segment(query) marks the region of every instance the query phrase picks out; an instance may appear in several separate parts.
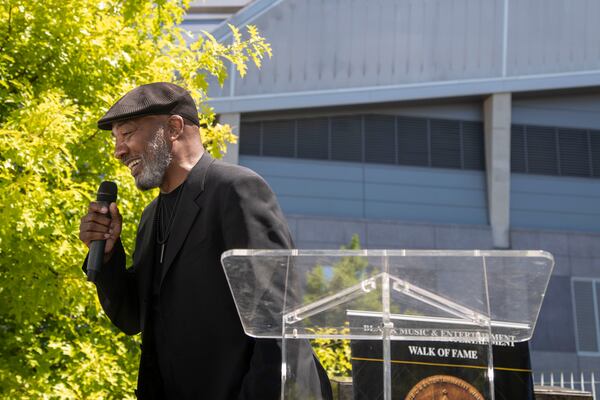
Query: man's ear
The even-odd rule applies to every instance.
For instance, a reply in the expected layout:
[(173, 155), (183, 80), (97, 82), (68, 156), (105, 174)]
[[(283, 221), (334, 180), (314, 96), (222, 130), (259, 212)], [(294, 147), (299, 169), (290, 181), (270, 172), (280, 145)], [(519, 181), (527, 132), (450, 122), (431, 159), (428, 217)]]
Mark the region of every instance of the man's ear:
[(168, 123), (169, 135), (170, 140), (176, 140), (183, 132), (185, 124), (183, 118), (178, 115), (170, 115), (167, 122)]

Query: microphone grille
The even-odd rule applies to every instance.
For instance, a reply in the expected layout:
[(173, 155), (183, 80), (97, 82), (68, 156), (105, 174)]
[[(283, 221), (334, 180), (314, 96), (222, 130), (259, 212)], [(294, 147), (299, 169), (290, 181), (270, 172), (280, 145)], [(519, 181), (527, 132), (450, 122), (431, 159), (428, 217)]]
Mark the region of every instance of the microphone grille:
[(116, 183), (109, 181), (103, 181), (100, 185), (97, 194), (97, 201), (104, 201), (108, 203), (115, 202), (117, 198), (117, 193), (118, 191)]

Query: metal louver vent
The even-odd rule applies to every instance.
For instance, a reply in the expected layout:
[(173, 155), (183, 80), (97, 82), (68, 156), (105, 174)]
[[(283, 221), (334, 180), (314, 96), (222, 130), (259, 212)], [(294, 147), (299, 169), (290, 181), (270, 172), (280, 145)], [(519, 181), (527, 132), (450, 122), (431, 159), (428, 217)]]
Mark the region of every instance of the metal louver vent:
[(383, 115), (367, 115), (364, 120), (365, 138), (365, 162), (396, 164), (396, 150), (395, 117)]
[(295, 133), (294, 120), (283, 120), (279, 121), (267, 121), (263, 122), (263, 133), (262, 154), (266, 156), (293, 157), (295, 156)]
[(592, 160), (592, 164), (593, 176), (600, 177), (600, 130), (589, 130), (590, 144), (590, 152)]
[(511, 171), (519, 173), (541, 174), (565, 176), (600, 177), (600, 132), (591, 130), (568, 128), (562, 128), (522, 125), (511, 125)]
[[(242, 122), (240, 137), (240, 154), (342, 161), (481, 170), (485, 169), (485, 148), (483, 126), (481, 122), (370, 114), (338, 117), (326, 117), (268, 121)], [(594, 177), (600, 177), (600, 130), (575, 129), (515, 124), (511, 126), (511, 171), (517, 173)]]
[(432, 120), (424, 118), (370, 114), (335, 117), (305, 118), (285, 120), (274, 120), (242, 123), (240, 143), (240, 154), (373, 163), (469, 169), (484, 169), (483, 125), (479, 122), (451, 120)]
[(350, 116), (348, 117), (340, 117), (332, 118), (331, 123), (331, 160), (362, 162), (363, 159), (362, 150), (362, 117)]
[(483, 123), (467, 121), (461, 122), (461, 126), (463, 157), (463, 169), (480, 170), (485, 169), (485, 160)]
[(428, 120), (423, 118), (397, 117), (398, 149), (398, 163), (402, 165), (425, 166), (430, 166), (429, 155), (429, 147)]
[(297, 124), (297, 154), (298, 158), (315, 159), (329, 159), (329, 118), (309, 118), (307, 119), (298, 119)]
[(514, 172), (527, 173), (527, 157), (526, 148), (525, 133), (525, 129), (523, 125), (511, 125), (511, 171)]
[(431, 166), (449, 168), (462, 168), (461, 157), (461, 152), (460, 129), (459, 121), (449, 120), (431, 120)]
[(240, 131), (240, 148), (239, 150), (241, 154), (254, 155), (261, 155), (261, 122), (245, 122), (241, 124)]
[(570, 176), (591, 176), (591, 171), (590, 158), (588, 142), (588, 133), (586, 130), (574, 129), (558, 129), (560, 160), (560, 169), (561, 175)]
[(535, 174), (558, 175), (558, 162), (556, 138), (556, 130), (550, 127), (534, 126), (526, 126), (525, 130), (526, 134), (527, 142), (528, 172)]

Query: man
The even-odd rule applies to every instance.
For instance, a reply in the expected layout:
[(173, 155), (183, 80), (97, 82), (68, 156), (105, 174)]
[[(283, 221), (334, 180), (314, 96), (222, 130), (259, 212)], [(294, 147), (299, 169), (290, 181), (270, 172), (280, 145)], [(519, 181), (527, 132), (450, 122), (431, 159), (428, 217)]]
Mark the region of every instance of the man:
[[(120, 238), (122, 220), (115, 202), (108, 209), (92, 202), (80, 225), (80, 238), (88, 247), (91, 241), (106, 240), (104, 261), (96, 281), (99, 299), (110, 320), (126, 334), (142, 333), (142, 346), (137, 395), (143, 399), (274, 399), (280, 396), (281, 357), (279, 344), (274, 340), (256, 340), (244, 335), (220, 262), (222, 251), (234, 248), (254, 248), (283, 249), (292, 247), (292, 241), (287, 225), (273, 193), (263, 179), (248, 169), (214, 160), (204, 149), (200, 137), (197, 109), (190, 95), (181, 87), (168, 83), (154, 83), (136, 88), (125, 95), (98, 121), (98, 128), (112, 131), (115, 141), (115, 156), (129, 167), (139, 190), (160, 187), (160, 195), (146, 207), (139, 222), (132, 268), (126, 269), (125, 254)], [(331, 398), (331, 390), (324, 371), (305, 344), (300, 345), (308, 374), (317, 377), (319, 396)]]

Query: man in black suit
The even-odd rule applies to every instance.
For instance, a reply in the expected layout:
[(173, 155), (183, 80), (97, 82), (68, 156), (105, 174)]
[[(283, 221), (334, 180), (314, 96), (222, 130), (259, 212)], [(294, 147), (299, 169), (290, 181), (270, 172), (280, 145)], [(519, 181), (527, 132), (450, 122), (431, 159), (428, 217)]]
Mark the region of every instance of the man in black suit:
[[(197, 109), (191, 97), (184, 89), (170, 83), (154, 83), (136, 88), (119, 100), (98, 123), (100, 129), (111, 130), (115, 140), (115, 156), (130, 168), (137, 186), (142, 190), (159, 187), (160, 195), (143, 210), (138, 229), (132, 267), (126, 270), (125, 253), (120, 240), (122, 220), (115, 202), (108, 209), (92, 202), (80, 225), (80, 238), (86, 245), (95, 240), (106, 240), (104, 263), (97, 277), (96, 284), (100, 301), (110, 320), (126, 334), (142, 333), (142, 346), (137, 395), (144, 399), (274, 399), (280, 396), (281, 360), (279, 344), (274, 340), (250, 338), (244, 334), (220, 261), (221, 254), (227, 249), (240, 248), (285, 249), (292, 247), (292, 241), (286, 222), (273, 193), (263, 179), (250, 170), (213, 159), (204, 149), (200, 139)], [(300, 345), (308, 375), (313, 377), (318, 397), (331, 398), (331, 388), (324, 372), (305, 341)]]

